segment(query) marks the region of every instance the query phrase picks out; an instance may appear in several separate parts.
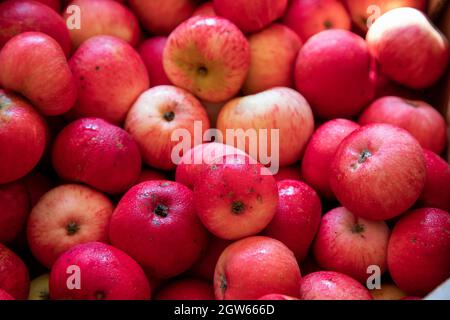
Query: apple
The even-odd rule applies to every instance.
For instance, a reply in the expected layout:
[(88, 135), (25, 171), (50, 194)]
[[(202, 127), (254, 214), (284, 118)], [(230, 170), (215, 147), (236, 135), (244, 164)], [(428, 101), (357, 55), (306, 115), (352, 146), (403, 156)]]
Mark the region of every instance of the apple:
[(292, 166), (284, 167), (280, 168), (276, 174), (275, 173), (274, 177), (276, 181), (289, 180), (302, 180), (299, 166), (294, 165)]
[(422, 147), (406, 130), (386, 124), (371, 124), (360, 128), (345, 138), (338, 148), (331, 166), (330, 183), (333, 191), (340, 203), (356, 216), (370, 220), (385, 220), (395, 217), (404, 212), (412, 206), (418, 198), (425, 184), (426, 174), (425, 164)]
[(304, 181), (306, 182), (327, 199), (333, 199), (334, 195), (329, 182), (329, 178), (331, 173), (331, 164), (335, 154), (340, 144), (347, 136), (360, 127), (358, 124), (350, 120), (342, 119), (333, 119), (321, 125), (313, 134), (305, 150), (301, 166), (301, 174)]
[(45, 33), (57, 41), (67, 57), (71, 51), (71, 42), (69, 32), (64, 20), (60, 17), (58, 13), (51, 9), (47, 6), (36, 1), (26, 0), (10, 0), (0, 3), (0, 28), (2, 31), (0, 35), (0, 49), (4, 46), (6, 42), (16, 35), (24, 32), (33, 31)]
[(155, 300), (215, 300), (214, 292), (214, 288), (210, 283), (205, 281), (192, 278), (187, 278), (185, 279), (175, 280), (168, 284), (163, 286), (158, 292), (155, 296)]
[(165, 173), (153, 169), (145, 168), (141, 171), (141, 172), (139, 177), (136, 182), (136, 184), (143, 182), (155, 180), (167, 180), (167, 177)]
[(367, 45), (361, 37), (349, 31), (333, 29), (320, 32), (309, 39), (304, 45), (300, 51), (296, 62), (295, 73), (296, 88), (307, 100), (311, 105), (315, 116), (328, 119), (341, 117), (346, 118), (352, 117), (359, 113), (366, 104), (370, 102), (375, 93), (375, 78), (372, 69), (372, 59)]
[(10, 294), (5, 291), (1, 289), (0, 290), (0, 301), (3, 300), (15, 300)]
[(322, 269), (336, 271), (348, 275), (364, 284), (370, 275), (367, 272), (369, 266), (376, 266), (380, 268), (381, 273), (385, 272), (387, 268), (386, 263), (388, 240), (389, 242), (390, 230), (384, 221), (372, 221), (357, 217), (344, 207), (338, 207), (325, 214), (322, 219), (315, 239), (314, 248), (313, 247), (315, 260)]
[(0, 243), (0, 289), (5, 291), (15, 299), (19, 299), (23, 300), (27, 298), (28, 294), (29, 286), (29, 276), (28, 271), (25, 265), (21, 259), (12, 251), (5, 246)]
[[(122, 251), (106, 244), (97, 242), (88, 242), (90, 243), (81, 244), (74, 247), (63, 253), (53, 266), (51, 270), (49, 283), (51, 299), (62, 300), (146, 300), (150, 299), (150, 287), (142, 268), (130, 257)], [(80, 276), (80, 289), (70, 289), (66, 283), (71, 283), (69, 277), (75, 277)], [(76, 269), (71, 273), (69, 268), (74, 266), (78, 267), (78, 275)]]
[(129, 134), (123, 129), (98, 118), (84, 118), (72, 122), (59, 133), (54, 142), (52, 151), (53, 167), (61, 178), (68, 181), (82, 182), (103, 192), (114, 194), (126, 192), (137, 181), (141, 170), (141, 155), (137, 144)]
[(319, 271), (307, 275), (302, 278), (300, 285), (300, 300), (373, 300), (368, 290), (356, 280), (342, 273), (330, 271)]
[(28, 175), (22, 180), (27, 190), (31, 206), (32, 208), (37, 203), (42, 196), (53, 188), (53, 182), (46, 176), (39, 172), (35, 171)]
[(89, 39), (82, 44), (70, 59), (70, 67), (75, 77), (79, 90), (78, 100), (70, 115), (77, 118), (88, 117), (99, 117), (114, 124), (119, 124), (124, 120), (127, 113), (138, 96), (150, 86), (146, 68), (138, 53), (126, 41), (110, 36), (96, 36)]
[(263, 230), (270, 222), (274, 216), (277, 208), (278, 194), (276, 182), (268, 169), (247, 156), (241, 155), (226, 155), (221, 160), (205, 168), (203, 174), (194, 184), (194, 199), (196, 212), (208, 230), (217, 237), (229, 240), (233, 240), (257, 234)]
[(33, 208), (28, 220), (27, 231), (28, 244), (35, 258), (45, 266), (50, 268), (56, 260), (62, 253), (78, 244), (94, 241), (108, 242), (108, 229), (109, 221), (113, 211), (113, 206), (109, 199), (97, 191), (81, 185), (69, 184), (59, 186), (46, 193)]
[(359, 119), (359, 124), (364, 125), (375, 123), (388, 123), (403, 128), (413, 135), (422, 146), (438, 154), (443, 152), (447, 141), (447, 126), (444, 118), (437, 110), (425, 102), (405, 99), (393, 96), (386, 96), (375, 101), (367, 108), (363, 112)]
[(228, 20), (217, 17), (206, 17), (198, 16), (189, 19), (177, 27), (169, 36), (163, 55), (163, 65), (169, 79), (175, 85), (191, 92), (201, 99), (210, 102), (221, 102), (226, 101), (235, 96), (241, 88), (246, 78), (250, 65), (250, 48), (247, 40), (240, 30)]
[(142, 42), (139, 46), (138, 50), (141, 57), (147, 69), (151, 85), (151, 87), (162, 85), (170, 85), (171, 83), (167, 76), (163, 66), (163, 54), (165, 46), (167, 41), (167, 37), (160, 36), (148, 39)]
[(420, 196), (419, 201), (422, 207), (427, 207), (438, 208), (448, 212), (450, 212), (450, 164), (433, 152), (428, 150), (424, 150), (424, 154), (426, 167), (426, 176), (425, 185)]
[(249, 72), (242, 89), (244, 94), (248, 95), (264, 91), (279, 86), (290, 87), (294, 87), (294, 73), (295, 61), (302, 44), (301, 40), (292, 30), (285, 26), (280, 24), (274, 24), (261, 31), (249, 36), (249, 41), (251, 53), (251, 62)]
[[(189, 132), (191, 141), (182, 141), (183, 146), (187, 143), (190, 147), (194, 146), (195, 138), (193, 138), (195, 131), (195, 122), (201, 123), (201, 135), (209, 128), (209, 121), (206, 112), (200, 102), (192, 95), (188, 92), (180, 88), (173, 86), (158, 86), (148, 90), (141, 94), (131, 108), (125, 120), (125, 128), (137, 142), (141, 151), (144, 162), (149, 165), (157, 169), (170, 170), (176, 167), (173, 155), (173, 150), (180, 142), (173, 138), (173, 134), (181, 131), (185, 131)], [(158, 136), (158, 141), (154, 138)]]
[(27, 101), (16, 95), (10, 92), (0, 89), (0, 149), (2, 165), (0, 167), (0, 184), (14, 181), (28, 174), (37, 164), (43, 155), (47, 140), (47, 127), (44, 120)]
[(197, 7), (193, 13), (192, 16), (217, 16), (217, 15), (214, 10), (214, 6), (212, 1), (208, 1)]
[(284, 14), (288, 4), (288, 0), (213, 0), (214, 10), (217, 14), (231, 21), (239, 27), (244, 33), (252, 33), (260, 30), (279, 18)]
[(31, 103), (36, 108), (45, 115), (58, 115), (66, 112), (74, 105), (77, 95), (77, 90), (75, 82), (66, 60), (64, 53), (59, 45), (54, 39), (47, 35), (39, 32), (24, 32), (10, 39), (4, 46), (0, 53), (0, 85), (5, 89), (15, 90), (25, 96)]
[[(234, 129), (234, 135), (225, 134), (225, 143), (241, 148), (240, 144), (246, 145), (243, 149), (254, 158), (266, 165), (269, 164), (262, 157), (263, 146), (260, 141), (265, 141), (267, 145), (266, 151), (271, 160), (271, 167), (292, 165), (299, 160), (314, 129), (314, 119), (310, 106), (303, 96), (293, 89), (282, 87), (277, 87), (257, 94), (234, 99), (228, 102), (220, 111), (217, 122), (217, 127), (222, 133), (226, 133), (228, 129)], [(254, 150), (251, 139), (246, 139), (239, 134), (239, 130), (249, 131), (249, 129), (257, 131), (259, 150)], [(274, 130), (278, 130), (279, 136), (279, 142), (273, 139)], [(263, 128), (267, 131), (259, 131)], [(258, 155), (253, 154), (258, 151)]]
[(24, 183), (16, 181), (12, 183), (0, 185), (0, 243), (9, 243), (17, 238), (24, 226), (30, 209), (30, 200)]
[(444, 35), (433, 25), (423, 13), (418, 10), (411, 8), (400, 8), (389, 11), (376, 20), (369, 30), (366, 37), (367, 43), (370, 51), (381, 67), (381, 71), (392, 79), (408, 87), (415, 89), (420, 89), (429, 87), (435, 83), (444, 73), (448, 64), (449, 56), (449, 47), (448, 42)]
[[(82, 43), (93, 36), (102, 35), (108, 35), (117, 37), (129, 43), (130, 45), (135, 46), (140, 39), (141, 34), (138, 20), (130, 10), (125, 6), (116, 1), (92, 0), (74, 0), (69, 3), (69, 6), (77, 6), (81, 12), (80, 17), (80, 28), (70, 28), (70, 36), (74, 48), (78, 48)], [(66, 12), (62, 15), (65, 21), (69, 21), (73, 11)]]
[(169, 278), (180, 274), (189, 269), (198, 258), (206, 246), (208, 238), (206, 232), (196, 214), (193, 203), (193, 192), (186, 187), (176, 182), (168, 181), (149, 181), (137, 185), (130, 189), (122, 198), (118, 204), (111, 218), (109, 232), (111, 243), (116, 247), (123, 250), (136, 260), (153, 278)]
[(307, 255), (310, 246), (318, 229), (320, 222), (322, 209), (320, 199), (315, 191), (306, 184), (300, 181), (288, 180), (284, 180), (277, 183), (279, 196), (278, 206), (275, 216), (263, 232), (267, 236), (278, 240), (285, 244), (294, 254), (298, 261), (304, 260)]
[(389, 271), (393, 280), (398, 287), (410, 295), (419, 296), (423, 296), (429, 293), (450, 276), (450, 214), (443, 210), (432, 208), (422, 208), (413, 211), (402, 217), (397, 223), (394, 228), (389, 242), (387, 259)]
[(361, 31), (366, 32), (368, 29), (379, 16), (385, 13), (390, 10), (403, 7), (409, 7), (418, 9), (426, 12), (427, 4), (427, 0), (344, 0), (347, 6), (351, 15), (352, 19), (355, 24)]
[(246, 155), (244, 152), (232, 146), (223, 144), (221, 143), (214, 142), (210, 143), (206, 143), (195, 146), (186, 152), (180, 160), (176, 169), (175, 180), (191, 189), (193, 189), (195, 182), (200, 179), (204, 171), (207, 170), (208, 166), (213, 164), (221, 159), (226, 155)]
[(297, 298), (285, 295), (277, 294), (268, 294), (259, 298), (258, 300), (272, 300), (270, 301), (282, 300), (286, 301), (287, 300), (300, 300)]
[(406, 293), (399, 289), (398, 287), (391, 283), (382, 283), (380, 289), (374, 289), (370, 290), (370, 292), (374, 300), (402, 300), (406, 297)]
[(50, 298), (49, 285), (49, 275), (50, 274), (46, 273), (32, 280), (30, 284), (30, 291), (28, 296), (28, 300), (49, 300)]
[(59, 13), (61, 10), (61, 4), (60, 0), (36, 0), (36, 1), (46, 5), (50, 7), (55, 10), (55, 11)]
[(294, 255), (286, 246), (279, 241), (265, 237), (257, 236), (243, 239), (236, 242), (227, 247), (220, 257), (216, 267), (214, 279), (215, 296), (217, 300), (255, 300), (265, 295), (275, 293), (295, 297), (299, 296), (299, 285), (301, 278), (300, 270)]
[(150, 1), (146, 0), (129, 0), (129, 4), (134, 12), (138, 17), (144, 28), (152, 34), (161, 35), (165, 35), (171, 33), (178, 25), (191, 16), (196, 7), (196, 0), (154, 0)]
[(283, 18), (282, 22), (290, 28), (305, 42), (312, 36), (322, 31), (329, 29), (338, 29), (351, 30), (351, 19), (342, 2), (335, 0), (292, 0)]

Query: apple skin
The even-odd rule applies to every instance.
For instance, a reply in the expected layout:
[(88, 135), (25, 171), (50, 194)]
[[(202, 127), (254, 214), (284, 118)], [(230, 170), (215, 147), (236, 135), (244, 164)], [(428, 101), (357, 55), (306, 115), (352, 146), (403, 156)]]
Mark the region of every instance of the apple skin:
[(214, 292), (214, 288), (210, 283), (205, 281), (192, 278), (185, 278), (187, 279), (175, 280), (168, 284), (163, 286), (154, 297), (155, 300), (215, 300)]
[(339, 202), (355, 215), (370, 220), (385, 220), (395, 217), (404, 212), (412, 206), (418, 198), (425, 184), (426, 174), (425, 162), (421, 145), (406, 130), (386, 124), (371, 124), (360, 128), (345, 138), (338, 148), (331, 166), (330, 184)]
[[(63, 253), (53, 266), (51, 270), (49, 283), (51, 299), (61, 300), (150, 300), (151, 290), (149, 284), (141, 267), (130, 257), (122, 251), (106, 244), (98, 242), (88, 242), (90, 243), (81, 244), (74, 247)], [(70, 290), (66, 285), (69, 275), (66, 268), (73, 265), (80, 267), (81, 281), (81, 289), (77, 290)]]
[[(157, 169), (170, 170), (175, 169), (176, 164), (172, 158), (172, 149), (181, 142), (171, 139), (174, 130), (187, 129), (193, 138), (194, 134), (194, 125), (196, 121), (200, 122), (202, 127), (202, 134), (210, 128), (208, 117), (205, 110), (199, 101), (195, 97), (185, 90), (172, 86), (158, 86), (148, 90), (141, 94), (131, 108), (126, 118), (124, 127), (128, 131), (138, 144), (145, 163)], [(192, 147), (196, 141), (192, 138), (190, 142)], [(160, 141), (156, 141), (155, 137)]]
[(357, 35), (345, 30), (332, 29), (320, 32), (309, 39), (303, 46), (299, 53), (296, 64), (295, 73), (296, 88), (307, 100), (311, 105), (315, 116), (326, 119), (337, 118), (350, 118), (359, 113), (365, 105), (371, 101), (375, 93), (375, 77), (372, 67), (373, 60), (369, 52), (366, 42)]
[(49, 275), (50, 274), (46, 273), (32, 280), (30, 284), (30, 288), (28, 298), (28, 300), (49, 300), (50, 298), (49, 285)]
[(224, 156), (227, 155), (246, 155), (246, 153), (232, 146), (220, 143), (213, 142), (211, 143), (206, 143), (198, 145), (192, 148), (185, 153), (178, 164), (176, 170), (176, 181), (183, 184), (189, 188), (193, 189), (196, 181), (200, 178), (205, 170), (207, 170), (208, 166), (213, 164)]
[(331, 271), (319, 271), (307, 275), (302, 278), (300, 285), (300, 300), (373, 300), (368, 290), (356, 280), (344, 274)]
[(43, 114), (48, 116), (58, 115), (66, 112), (74, 105), (77, 95), (77, 88), (72, 74), (67, 63), (65, 55), (58, 43), (52, 38), (45, 34), (37, 32), (24, 32), (10, 39), (4, 46), (0, 53), (0, 85), (5, 89), (15, 90), (23, 95)]
[(450, 245), (450, 214), (443, 210), (432, 208), (423, 208), (412, 211), (401, 218), (394, 227), (389, 243), (387, 260), (389, 270), (393, 280), (399, 288), (406, 292), (408, 295), (423, 296), (429, 293), (450, 276)]
[(0, 89), (0, 145), (2, 164), (0, 167), (0, 184), (14, 181), (28, 174), (37, 164), (43, 155), (47, 140), (47, 127), (44, 120), (27, 101), (16, 95), (11, 92)]
[(190, 268), (207, 245), (208, 235), (197, 216), (193, 204), (193, 192), (186, 187), (176, 182), (159, 180), (141, 183), (133, 187), (122, 197), (113, 214), (110, 224), (110, 238), (113, 245), (125, 251), (138, 261), (143, 268), (154, 278), (168, 278), (178, 275)]
[(137, 144), (126, 131), (99, 118), (84, 118), (72, 122), (59, 133), (54, 142), (52, 153), (53, 167), (61, 178), (68, 181), (82, 182), (103, 192), (114, 194), (125, 192), (136, 182), (139, 177), (141, 169), (141, 155)]
[(258, 300), (269, 300), (273, 301), (280, 300), (299, 300), (298, 298), (292, 297), (286, 295), (276, 294), (268, 294), (259, 298)]
[(108, 198), (99, 192), (81, 185), (69, 184), (59, 186), (46, 193), (33, 208), (28, 220), (27, 231), (28, 243), (34, 257), (46, 267), (50, 268), (59, 256), (67, 250), (79, 244), (93, 241), (108, 242), (108, 227), (110, 218), (114, 209), (112, 204)]
[(372, 265), (378, 266), (383, 274), (386, 270), (387, 248), (389, 239), (390, 231), (385, 222), (381, 221), (372, 221), (354, 216), (350, 211), (343, 207), (339, 207), (330, 211), (323, 216), (316, 236), (313, 250), (315, 259), (322, 270), (330, 270), (340, 272), (352, 277), (362, 283), (366, 283), (368, 277), (367, 268)]
[(67, 57), (71, 51), (71, 42), (69, 32), (65, 22), (58, 13), (51, 9), (47, 6), (36, 1), (24, 0), (13, 0), (0, 3), (0, 29), (2, 29), (0, 36), (0, 48), (2, 48), (8, 40), (21, 33), (33, 31), (44, 33), (56, 40), (64, 52)]
[(305, 42), (312, 36), (322, 31), (329, 29), (336, 29), (351, 30), (351, 19), (344, 5), (339, 0), (292, 0), (282, 20), (283, 23), (297, 33), (301, 40)]
[(10, 294), (5, 291), (1, 289), (0, 290), (0, 301), (11, 300), (15, 300)]
[(255, 300), (265, 295), (276, 292), (280, 294), (294, 297), (298, 297), (299, 293), (299, 285), (301, 278), (300, 270), (294, 255), (284, 244), (277, 240), (265, 237), (257, 236), (243, 239), (236, 242), (227, 247), (220, 257), (216, 267), (214, 281), (215, 295), (217, 300)]
[(405, 292), (404, 292), (398, 288), (398, 287), (391, 283), (382, 283), (381, 285), (381, 289), (374, 289), (370, 290), (370, 292), (374, 300), (403, 300), (407, 297)]
[(5, 291), (14, 298), (20, 300), (24, 300), (27, 298), (29, 289), (29, 276), (28, 271), (25, 265), (21, 259), (12, 251), (5, 246), (0, 243), (0, 289)]
[(150, 1), (146, 0), (129, 0), (129, 4), (133, 11), (138, 17), (144, 28), (152, 34), (159, 35), (166, 35), (170, 33), (181, 23), (190, 17), (196, 8), (196, 0), (154, 0)]
[(214, 6), (212, 1), (208, 1), (197, 7), (193, 13), (192, 16), (211, 16), (209, 17), (217, 16), (216, 12), (214, 10)]
[(424, 150), (424, 154), (426, 167), (426, 178), (425, 185), (419, 199), (419, 204), (423, 207), (428, 207), (437, 208), (445, 211), (450, 212), (450, 168), (449, 163), (433, 152), (428, 150)]
[(147, 69), (149, 76), (151, 87), (162, 85), (171, 85), (171, 83), (167, 76), (163, 66), (163, 54), (165, 46), (167, 41), (167, 37), (160, 36), (148, 39), (142, 42), (139, 46), (138, 51)]
[(194, 199), (196, 212), (207, 229), (214, 235), (223, 239), (234, 240), (257, 234), (267, 226), (275, 215), (278, 201), (278, 193), (276, 181), (267, 169), (247, 156), (239, 155), (226, 155), (218, 162), (208, 166), (204, 171), (202, 175), (194, 184)]
[(308, 251), (320, 224), (322, 209), (320, 199), (315, 191), (306, 184), (300, 181), (288, 180), (277, 182), (279, 197), (277, 210), (274, 217), (264, 231), (264, 235), (278, 240), (285, 244), (294, 254), (298, 261), (302, 261), (307, 255)]
[(306, 148), (301, 165), (301, 173), (303, 180), (311, 186), (324, 197), (328, 199), (334, 199), (334, 194), (329, 183), (329, 179), (331, 172), (331, 164), (335, 154), (341, 142), (350, 134), (361, 127), (358, 124), (350, 120), (342, 119), (333, 119), (323, 124), (315, 131)]
[(387, 96), (374, 101), (369, 107), (364, 110), (358, 121), (360, 125), (365, 125), (373, 123), (386, 123), (403, 128), (416, 138), (423, 147), (439, 154), (443, 152), (447, 141), (447, 126), (444, 118), (437, 110), (425, 102), (421, 101), (410, 100), (392, 96)]
[(46, 5), (53, 9), (57, 12), (59, 13), (61, 10), (61, 4), (60, 0), (36, 0), (36, 1)]
[(82, 44), (70, 59), (69, 63), (76, 80), (79, 91), (78, 100), (75, 106), (71, 111), (71, 116), (76, 118), (89, 117), (98, 117), (118, 125), (124, 120), (127, 113), (138, 96), (150, 86), (146, 68), (138, 53), (126, 41), (110, 36), (96, 36), (89, 39)]
[(427, 17), (421, 12), (412, 8), (398, 8), (390, 11), (378, 18), (368, 31), (366, 38), (369, 49), (381, 67), (381, 71), (393, 80), (413, 89), (421, 89), (429, 87), (435, 83), (444, 73), (448, 64), (449, 56), (449, 45), (447, 40), (443, 34), (434, 26), (429, 21)]
[(302, 180), (301, 176), (300, 169), (298, 166), (294, 165), (293, 166), (283, 167), (279, 169), (278, 173), (274, 175), (274, 179), (275, 178), (277, 182), (284, 180)]
[(167, 180), (167, 177), (165, 173), (153, 169), (145, 168), (141, 171), (139, 178), (136, 182), (136, 184), (143, 182), (157, 180)]
[[(82, 43), (93, 36), (102, 35), (108, 35), (117, 37), (129, 43), (130, 45), (135, 46), (140, 39), (141, 33), (138, 20), (128, 8), (116, 1), (92, 0), (74, 0), (70, 2), (69, 6), (74, 5), (79, 7), (81, 11), (80, 20), (81, 28), (76, 28), (69, 30), (72, 43), (74, 48), (78, 48)], [(62, 15), (66, 22), (72, 14), (66, 12)]]
[(201, 99), (210, 102), (224, 102), (235, 96), (241, 88), (246, 78), (250, 65), (251, 55), (248, 41), (239, 29), (226, 19), (215, 17), (206, 17), (198, 16), (193, 17), (179, 25), (169, 36), (163, 55), (163, 63), (167, 76), (173, 84), (189, 91)]
[(23, 182), (17, 181), (12, 183), (0, 185), (0, 243), (9, 243), (17, 238), (25, 225), (30, 208), (30, 201), (27, 189)]
[[(258, 131), (258, 141), (267, 141), (267, 152), (269, 156), (273, 153), (273, 149), (278, 148), (279, 154), (279, 166), (285, 166), (292, 165), (300, 159), (306, 145), (314, 130), (314, 119), (310, 106), (303, 96), (291, 88), (277, 87), (257, 94), (234, 99), (228, 102), (220, 111), (217, 122), (217, 127), (221, 132), (225, 133), (227, 129), (236, 129), (251, 130), (267, 129), (266, 136)], [(271, 146), (271, 141), (270, 134), (273, 129), (279, 129), (279, 146)], [(227, 144), (239, 147), (237, 137), (233, 136), (228, 140), (225, 134), (224, 140)], [(248, 139), (245, 140), (245, 150), (248, 154), (251, 150)], [(250, 153), (251, 156), (261, 162), (261, 159), (255, 155)]]
[(213, 0), (214, 11), (219, 15), (229, 20), (238, 26), (244, 33), (253, 33), (258, 31), (269, 25), (269, 24), (282, 16), (286, 9), (288, 4), (288, 0)]
[(245, 95), (255, 94), (275, 87), (294, 87), (294, 68), (297, 55), (302, 45), (301, 41), (297, 34), (284, 25), (278, 24), (274, 24), (261, 31), (249, 36), (249, 41), (251, 53), (251, 61), (249, 73), (242, 89)]

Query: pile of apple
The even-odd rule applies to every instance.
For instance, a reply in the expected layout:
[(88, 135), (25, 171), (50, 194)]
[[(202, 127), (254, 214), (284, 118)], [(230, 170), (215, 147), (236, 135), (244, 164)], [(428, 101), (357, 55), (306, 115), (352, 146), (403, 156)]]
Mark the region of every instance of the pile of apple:
[[(442, 115), (428, 103), (424, 93), (444, 76), (449, 60), (448, 39), (427, 19), (425, 0), (214, 0), (210, 2), (190, 0), (84, 0), (62, 1), (0, 0), (0, 299), (420, 299), (450, 277), (450, 166), (441, 156), (447, 147), (447, 125)], [(238, 150), (235, 139), (224, 135), (230, 129), (253, 132), (260, 138), (270, 130), (279, 129), (279, 143), (271, 146), (281, 168), (277, 174), (269, 173), (268, 162), (251, 152), (250, 141)], [(180, 145), (172, 136), (180, 130), (197, 139), (184, 139), (188, 152), (180, 152), (180, 163), (173, 162), (173, 149)], [(205, 137), (212, 127), (224, 133), (223, 141), (210, 142)], [(367, 288), (368, 278), (374, 275), (381, 279), (381, 289)], [(376, 8), (374, 17), (367, 8)]]

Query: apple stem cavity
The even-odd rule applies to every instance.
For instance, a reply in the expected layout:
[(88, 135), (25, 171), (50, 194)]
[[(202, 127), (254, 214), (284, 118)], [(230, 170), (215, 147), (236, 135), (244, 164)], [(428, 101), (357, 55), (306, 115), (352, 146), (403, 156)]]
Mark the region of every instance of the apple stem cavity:
[(158, 204), (154, 210), (154, 213), (159, 216), (162, 217), (167, 217), (168, 215), (168, 211), (170, 209), (166, 206), (162, 204)]
[(333, 26), (332, 22), (330, 20), (326, 20), (325, 22), (324, 20), (324, 27), (327, 29), (331, 29)]
[(372, 156), (372, 153), (368, 150), (366, 149), (361, 152), (359, 157), (358, 162), (360, 164), (364, 163), (368, 158)]
[(353, 232), (351, 233), (360, 233), (364, 232), (364, 225), (357, 223), (355, 223), (352, 227), (351, 231)]
[(232, 204), (232, 209), (231, 209), (233, 213), (237, 215), (238, 214), (242, 213), (244, 211), (245, 207), (244, 203), (241, 201), (234, 201)]
[(163, 116), (166, 121), (169, 122), (173, 121), (175, 117), (175, 113), (173, 111), (169, 111), (165, 113), (164, 114)]
[(197, 68), (197, 71), (198, 75), (203, 76), (203, 77), (207, 75), (208, 74), (208, 70), (205, 66), (201, 66)]
[(71, 236), (75, 234), (79, 231), (80, 227), (79, 226), (76, 222), (69, 222), (66, 227), (67, 233), (70, 237)]

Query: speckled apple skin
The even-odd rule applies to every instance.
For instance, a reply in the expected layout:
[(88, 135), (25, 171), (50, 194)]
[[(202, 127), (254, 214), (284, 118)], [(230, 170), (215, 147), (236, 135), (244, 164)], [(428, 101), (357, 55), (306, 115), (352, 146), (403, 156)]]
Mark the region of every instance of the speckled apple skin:
[(185, 278), (187, 279), (176, 280), (162, 287), (159, 291), (155, 296), (155, 300), (215, 300), (214, 289), (211, 283), (203, 280), (199, 280), (194, 278)]
[(8, 293), (16, 299), (25, 299), (28, 297), (29, 283), (29, 276), (27, 268), (21, 259), (12, 251), (2, 244), (0, 244), (0, 288)]

